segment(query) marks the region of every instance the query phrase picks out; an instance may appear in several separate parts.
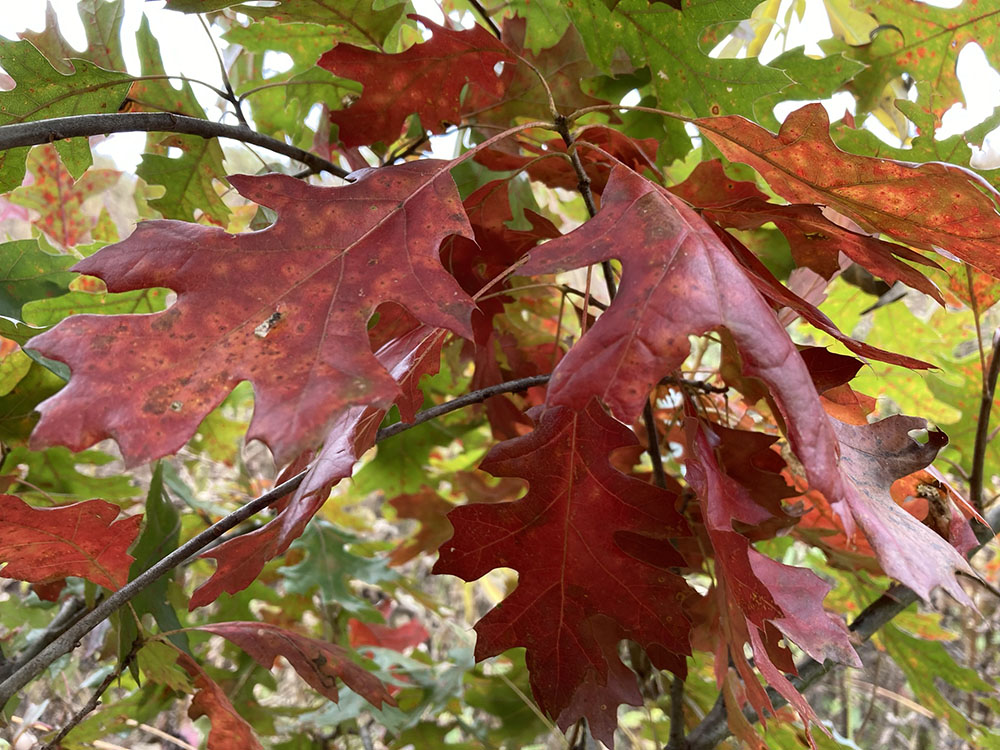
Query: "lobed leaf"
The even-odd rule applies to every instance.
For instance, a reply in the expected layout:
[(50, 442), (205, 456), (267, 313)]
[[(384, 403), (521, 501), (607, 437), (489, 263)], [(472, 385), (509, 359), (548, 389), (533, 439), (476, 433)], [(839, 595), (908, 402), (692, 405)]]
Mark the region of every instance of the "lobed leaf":
[(68, 576), (78, 576), (111, 590), (116, 590), (126, 583), (133, 558), (127, 551), (139, 532), (142, 516), (134, 516), (115, 521), (121, 510), (116, 506), (103, 500), (91, 500), (53, 508), (33, 508), (14, 496), (0, 494), (0, 562), (6, 563), (0, 572), (3, 577), (37, 583), (49, 583)]
[(44, 356), (66, 362), (75, 373), (61, 394), (41, 406), (42, 417), (32, 439), (35, 446), (59, 443), (80, 449), (106, 437), (116, 438), (129, 465), (172, 453), (189, 439), (205, 416), (242, 379), (255, 387), (256, 408), (247, 437), (262, 439), (281, 464), (317, 445), (349, 406), (387, 407), (397, 396), (400, 388), (369, 349), (366, 324), (378, 305), (395, 300), (428, 325), (441, 326), (470, 337), (469, 318), (473, 303), (441, 266), (437, 253), (442, 240), (450, 234), (472, 236), (445, 162), (429, 160), (371, 171), (345, 187), (317, 188), (280, 175), (231, 177), (231, 182), (247, 197), (278, 211), (277, 223), (259, 232), (232, 236), (216, 228), (166, 221), (145, 222), (125, 241), (106, 247), (74, 269), (103, 279), (112, 293), (168, 285), (177, 293), (177, 304), (162, 313), (138, 316), (76, 316), (31, 341)]

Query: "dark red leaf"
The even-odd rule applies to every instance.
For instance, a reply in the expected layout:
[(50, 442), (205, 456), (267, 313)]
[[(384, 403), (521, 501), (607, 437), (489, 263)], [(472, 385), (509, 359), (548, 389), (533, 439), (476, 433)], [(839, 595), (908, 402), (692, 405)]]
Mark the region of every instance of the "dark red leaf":
[(420, 16), (410, 15), (432, 31), (432, 39), (392, 55), (341, 43), (319, 58), (318, 65), (341, 77), (362, 82), (364, 89), (361, 97), (348, 108), (329, 113), (331, 122), (339, 127), (339, 140), (348, 148), (382, 142), (390, 144), (399, 138), (407, 117), (414, 113), (420, 116), (423, 128), (434, 133), (443, 133), (447, 125), (461, 122), (461, 95), (466, 83), (487, 98), (501, 97), (506, 85), (493, 68), (500, 62), (513, 63), (511, 51), (479, 24), (468, 30), (455, 30), (440, 26)]
[(634, 680), (618, 658), (618, 641), (625, 637), (645, 647), (656, 666), (684, 674), (689, 628), (680, 605), (691, 593), (682, 578), (624, 553), (617, 540), (630, 534), (661, 546), (674, 566), (683, 562), (667, 539), (688, 534), (686, 524), (674, 508), (675, 495), (617, 472), (608, 461), (610, 451), (637, 443), (634, 435), (592, 401), (581, 413), (557, 406), (540, 413), (535, 431), (493, 447), (481, 467), (498, 477), (522, 477), (530, 483), (527, 496), (514, 502), (459, 507), (449, 515), (456, 534), (442, 546), (434, 572), (450, 573), (471, 582), (498, 566), (514, 568), (520, 575), (517, 589), (477, 624), (476, 659), (483, 659), (514, 647), (525, 646), (533, 692), (541, 707), (565, 728), (585, 715), (595, 736), (610, 745), (619, 702), (642, 703)]

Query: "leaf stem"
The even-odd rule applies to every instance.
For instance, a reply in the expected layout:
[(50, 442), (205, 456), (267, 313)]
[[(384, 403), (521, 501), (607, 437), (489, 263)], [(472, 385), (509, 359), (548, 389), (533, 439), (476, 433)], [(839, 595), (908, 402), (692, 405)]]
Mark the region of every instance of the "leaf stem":
[(467, 0), (475, 12), (489, 28), (492, 33), (499, 39), (502, 40), (502, 36), (501, 31), (487, 11), (478, 0)]
[(124, 132), (142, 132), (159, 131), (194, 135), (206, 138), (224, 137), (261, 147), (294, 159), (318, 171), (325, 171), (344, 179), (349, 173), (333, 162), (294, 146), (244, 127), (213, 122), (209, 120), (164, 112), (140, 112), (78, 115), (0, 126), (0, 151), (26, 146), (39, 145), (69, 138)]
[[(83, 636), (169, 571), (180, 565), (236, 526), (298, 488), (308, 474), (308, 468), (226, 516), (176, 549), (98, 604), (37, 654), (15, 666), (0, 685), (0, 710), (19, 691), (57, 659), (75, 648)], [(412, 423), (395, 423), (379, 430), (376, 436), (377, 443), (439, 416), (503, 393), (515, 392), (546, 383), (550, 375), (538, 375), (505, 382), (471, 392), (447, 402), (419, 412)]]

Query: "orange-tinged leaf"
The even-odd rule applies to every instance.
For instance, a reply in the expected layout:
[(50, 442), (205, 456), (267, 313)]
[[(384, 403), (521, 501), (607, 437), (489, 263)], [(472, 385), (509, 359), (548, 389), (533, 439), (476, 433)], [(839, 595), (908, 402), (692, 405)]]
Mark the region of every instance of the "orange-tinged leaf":
[(109, 436), (117, 440), (130, 466), (177, 451), (238, 381), (250, 380), (255, 390), (255, 412), (247, 437), (263, 440), (282, 464), (317, 445), (346, 408), (362, 404), (385, 409), (397, 396), (400, 388), (370, 350), (366, 323), (381, 303), (396, 301), (422, 322), (471, 337), (470, 318), (473, 303), (441, 265), (437, 252), (446, 235), (473, 236), (446, 162), (428, 160), (369, 171), (345, 187), (315, 187), (283, 175), (230, 177), (244, 196), (278, 211), (278, 222), (261, 231), (232, 236), (217, 228), (171, 221), (141, 223), (131, 237), (77, 264), (75, 270), (102, 278), (112, 292), (166, 286), (178, 293), (175, 306), (153, 315), (71, 317), (32, 341), (32, 348), (69, 365), (73, 375), (68, 386), (38, 408), (43, 413), (32, 439), (36, 447), (58, 443), (81, 449)]
[(348, 650), (335, 644), (311, 638), (271, 624), (256, 622), (224, 622), (199, 626), (195, 629), (221, 636), (238, 646), (262, 666), (270, 669), (278, 656), (283, 656), (305, 682), (321, 694), (334, 702), (338, 701), (337, 679), (378, 708), (384, 704), (395, 705), (384, 684), (373, 674), (352, 661)]
[(349, 640), (351, 647), (356, 649), (365, 646), (374, 646), (402, 652), (427, 640), (430, 636), (422, 624), (417, 619), (412, 619), (399, 626), (393, 626), (376, 623), (364, 623), (354, 618), (348, 620)]
[(182, 652), (178, 652), (178, 662), (193, 679), (193, 684), (197, 689), (188, 711), (190, 718), (195, 719), (207, 715), (212, 725), (207, 741), (208, 750), (263, 750), (262, 746), (248, 723), (236, 711), (222, 687), (212, 680), (208, 676), (190, 656)]
[(930, 163), (919, 165), (851, 154), (836, 148), (829, 135), (829, 119), (822, 104), (810, 104), (788, 115), (777, 136), (740, 116), (695, 119), (703, 135), (711, 140), (729, 160), (746, 163), (758, 171), (776, 193), (790, 202), (826, 205), (851, 218), (867, 230), (881, 232), (912, 246), (932, 250), (939, 247), (993, 276), (1000, 276), (1000, 255), (995, 251), (1000, 239), (1000, 214), (996, 211), (996, 192), (972, 173), (952, 164)]
[(516, 502), (466, 505), (448, 514), (456, 534), (442, 546), (434, 572), (453, 574), (471, 582), (495, 567), (512, 567), (520, 573), (517, 589), (477, 624), (476, 658), (480, 660), (517, 646), (525, 646), (533, 693), (540, 706), (564, 728), (586, 715), (593, 734), (610, 746), (619, 703), (642, 704), (634, 677), (618, 658), (618, 641), (627, 637), (645, 648), (655, 666), (684, 675), (689, 625), (680, 605), (694, 592), (666, 567), (684, 562), (668, 538), (689, 534), (686, 523), (674, 508), (675, 495), (616, 471), (607, 456), (613, 450), (638, 443), (632, 433), (593, 401), (580, 413), (561, 406), (537, 413), (535, 431), (494, 446), (480, 467), (496, 476), (525, 478), (530, 483), (527, 495)]
[(68, 576), (78, 576), (115, 591), (127, 582), (130, 565), (135, 559), (126, 551), (138, 535), (142, 517), (138, 515), (116, 520), (120, 510), (116, 505), (96, 499), (55, 508), (33, 508), (13, 495), (0, 495), (0, 562), (6, 563), (0, 574), (4, 577), (36, 583), (49, 583)]
[(330, 121), (339, 127), (339, 140), (349, 148), (381, 142), (390, 144), (399, 138), (407, 116), (415, 113), (420, 116), (423, 128), (434, 133), (443, 133), (447, 124), (458, 124), (461, 120), (461, 93), (466, 84), (479, 89), (488, 97), (499, 97), (506, 86), (493, 68), (498, 62), (513, 62), (510, 50), (484, 28), (478, 25), (466, 30), (453, 30), (436, 24), (420, 16), (410, 15), (432, 31), (432, 38), (392, 56), (347, 44), (339, 44), (319, 58), (318, 65), (341, 77), (362, 82), (364, 89), (361, 97), (348, 108), (331, 112)]

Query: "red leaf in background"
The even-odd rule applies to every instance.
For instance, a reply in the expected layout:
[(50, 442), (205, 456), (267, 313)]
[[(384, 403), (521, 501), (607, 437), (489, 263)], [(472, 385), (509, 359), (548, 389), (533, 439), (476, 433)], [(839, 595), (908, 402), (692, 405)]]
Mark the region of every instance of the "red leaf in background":
[(349, 651), (338, 645), (315, 639), (270, 624), (251, 622), (225, 622), (205, 625), (192, 628), (222, 636), (242, 649), (264, 668), (270, 669), (278, 656), (284, 657), (304, 681), (321, 694), (334, 702), (338, 701), (337, 678), (341, 679), (345, 685), (377, 708), (384, 704), (395, 705), (384, 684), (372, 674), (351, 660)]
[[(894, 481), (928, 466), (947, 441), (947, 436), (937, 430), (928, 432), (928, 443), (917, 443), (908, 433), (928, 427), (925, 419), (896, 415), (871, 424), (851, 425), (833, 419), (833, 425), (841, 444), (842, 470), (849, 481), (852, 491), (845, 496), (850, 515), (865, 534), (886, 574), (905, 584), (926, 601), (932, 589), (940, 585), (961, 603), (972, 603), (954, 577), (956, 571), (974, 575), (967, 561), (951, 544), (897, 505), (888, 491)], [(842, 517), (846, 509), (835, 507)]]
[[(201, 556), (217, 560), (217, 568), (212, 577), (194, 592), (189, 603), (190, 610), (214, 602), (222, 592), (235, 593), (242, 590), (255, 580), (267, 562), (284, 553), (326, 501), (333, 486), (342, 479), (350, 476), (354, 465), (367, 450), (373, 446), (377, 430), (385, 414), (385, 409), (357, 406), (347, 410), (331, 428), (327, 441), (312, 463), (309, 473), (275, 518), (259, 529), (227, 541)], [(397, 405), (404, 420), (412, 420), (417, 407), (422, 403), (423, 395), (417, 386), (422, 375), (437, 370), (440, 362), (441, 331), (418, 324), (407, 333), (399, 334), (378, 350), (376, 356), (403, 390)], [(394, 328), (400, 317), (383, 318), (373, 331), (383, 326)]]
[(453, 528), (446, 515), (455, 507), (451, 503), (444, 499), (435, 491), (429, 488), (424, 488), (418, 493), (393, 497), (389, 502), (395, 509), (399, 518), (417, 520), (420, 525), (419, 531), (395, 547), (388, 556), (389, 564), (395, 566), (405, 563), (422, 553), (434, 552), (452, 536)]
[(32, 182), (19, 188), (10, 194), (9, 201), (38, 212), (39, 216), (36, 226), (61, 246), (68, 248), (91, 240), (90, 232), (96, 221), (96, 216), (89, 215), (83, 211), (83, 202), (111, 188), (122, 177), (120, 172), (104, 169), (89, 169), (76, 181), (63, 164), (54, 146), (47, 144), (33, 148), (27, 159), (27, 167), (33, 177)]
[(384, 302), (397, 301), (425, 324), (444, 327), (471, 338), (469, 319), (473, 303), (440, 264), (438, 253), (442, 240), (452, 233), (472, 237), (447, 162), (428, 160), (374, 170), (343, 187), (315, 187), (283, 175), (229, 178), (244, 196), (279, 211), (278, 222), (264, 230), (235, 236), (216, 228), (171, 221), (146, 221), (128, 238), (75, 265), (75, 270), (102, 278), (112, 292), (163, 286), (176, 290), (178, 302), (166, 311), (150, 315), (71, 317), (32, 341), (32, 348), (69, 365), (74, 375), (67, 387), (39, 407), (43, 415), (31, 439), (36, 447), (59, 443), (78, 451), (108, 436), (116, 439), (131, 466), (178, 450), (205, 417), (240, 380), (251, 380), (255, 391), (255, 413), (247, 436), (267, 443), (279, 465), (316, 446), (348, 406), (386, 407), (400, 394), (397, 384), (371, 352), (366, 327), (374, 309)]
[(995, 202), (996, 192), (974, 174), (957, 166), (934, 162), (918, 165), (851, 154), (838, 149), (829, 137), (829, 117), (821, 104), (809, 104), (790, 114), (776, 135), (739, 116), (727, 116), (694, 120), (705, 137), (712, 141), (728, 159), (748, 164), (758, 171), (778, 195), (793, 203), (809, 203), (829, 206), (859, 223), (865, 230), (881, 232), (917, 248), (933, 250), (938, 246), (993, 276), (1000, 276), (1000, 256), (995, 250), (1000, 241), (1000, 219)]
[(768, 196), (760, 190), (754, 182), (735, 179), (726, 174), (722, 163), (718, 158), (712, 160), (698, 163), (686, 180), (666, 189), (685, 200), (692, 206), (700, 208), (711, 208), (727, 206), (752, 197), (767, 202)]
[(352, 648), (359, 649), (365, 646), (374, 646), (402, 652), (409, 648), (417, 646), (427, 640), (430, 636), (422, 624), (417, 619), (412, 619), (399, 626), (393, 626), (375, 623), (364, 623), (354, 618), (348, 620), (349, 635), (349, 642)]
[(547, 113), (551, 110), (550, 92), (558, 113), (568, 115), (584, 107), (609, 103), (584, 92), (579, 85), (583, 79), (600, 75), (601, 71), (590, 61), (579, 33), (571, 23), (561, 39), (555, 45), (536, 54), (525, 47), (527, 20), (514, 15), (503, 21), (502, 38), (512, 61), (505, 63), (502, 75), (502, 86), (495, 91), (484, 88), (471, 90), (463, 106), (463, 114), (478, 123), (486, 123), (506, 128), (518, 117), (537, 119), (541, 113)]
[(192, 720), (206, 715), (211, 722), (211, 729), (208, 736), (207, 745), (211, 750), (263, 750), (262, 746), (248, 723), (238, 714), (222, 688), (208, 676), (192, 658), (185, 653), (178, 652), (178, 664), (184, 668), (193, 679), (193, 684), (197, 689), (187, 713)]
[(625, 637), (643, 646), (657, 667), (684, 674), (689, 626), (680, 606), (692, 594), (682, 578), (624, 552), (624, 548), (657, 549), (662, 566), (684, 564), (668, 538), (689, 534), (686, 523), (675, 510), (675, 495), (616, 471), (608, 460), (612, 450), (637, 444), (634, 435), (593, 401), (581, 412), (556, 407), (540, 412), (534, 432), (494, 446), (480, 467), (496, 476), (525, 478), (529, 483), (528, 495), (514, 502), (459, 507), (449, 515), (456, 534), (442, 546), (434, 573), (449, 573), (471, 582), (498, 566), (514, 568), (519, 574), (518, 588), (476, 625), (478, 661), (513, 647), (525, 646), (533, 693), (540, 706), (565, 728), (585, 715), (595, 736), (610, 745), (619, 703), (642, 704), (634, 676), (618, 658), (618, 642)]
[[(646, 170), (658, 175), (659, 171), (655, 164), (658, 141), (652, 138), (639, 140), (633, 139), (614, 129), (596, 125), (584, 128), (576, 135), (575, 142), (581, 145), (579, 151), (581, 162), (591, 182), (592, 190), (599, 194), (603, 192), (612, 168), (619, 162), (640, 173)], [(538, 159), (545, 155), (567, 154), (568, 151), (562, 138), (552, 138), (538, 146), (522, 138), (514, 142), (529, 155), (521, 155), (496, 148), (482, 149), (472, 158), (493, 171), (511, 171), (525, 168), (530, 177), (549, 186), (573, 190), (577, 188), (579, 179), (571, 163), (564, 157)], [(595, 145), (598, 149), (585, 147), (587, 143)]]
[(513, 62), (511, 51), (479, 24), (468, 30), (453, 30), (436, 24), (418, 15), (409, 15), (432, 31), (432, 39), (392, 55), (347, 44), (339, 44), (319, 58), (318, 65), (338, 76), (362, 82), (364, 89), (361, 97), (347, 109), (330, 112), (330, 121), (339, 127), (339, 140), (348, 148), (382, 142), (389, 144), (398, 139), (408, 115), (419, 114), (423, 128), (433, 133), (443, 133), (446, 125), (461, 122), (461, 93), (466, 85), (488, 97), (500, 97), (506, 86), (493, 68), (498, 62)]
[(116, 520), (120, 512), (119, 506), (96, 499), (55, 508), (33, 508), (13, 495), (0, 495), (0, 562), (7, 563), (0, 571), (0, 576), (35, 583), (50, 583), (68, 576), (78, 576), (111, 590), (117, 590), (128, 581), (129, 568), (135, 559), (126, 551), (139, 534), (142, 517), (138, 515)]

